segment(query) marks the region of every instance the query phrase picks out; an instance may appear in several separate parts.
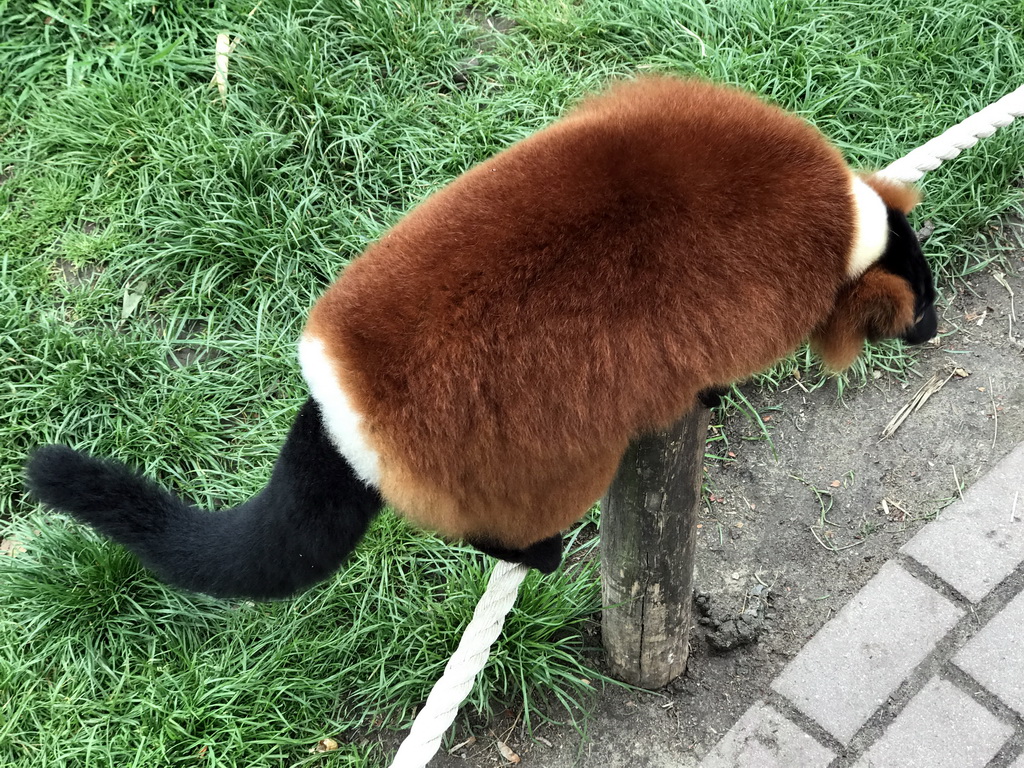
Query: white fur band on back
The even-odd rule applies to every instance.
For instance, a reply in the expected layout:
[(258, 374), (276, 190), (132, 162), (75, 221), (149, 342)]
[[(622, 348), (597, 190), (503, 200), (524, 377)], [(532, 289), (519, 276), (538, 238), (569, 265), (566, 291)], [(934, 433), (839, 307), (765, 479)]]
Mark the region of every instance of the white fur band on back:
[(362, 429), (362, 416), (355, 410), (340, 384), (333, 363), (327, 354), (323, 342), (314, 336), (303, 335), (299, 345), (299, 359), (303, 375), (309, 387), (312, 396), (320, 406), (326, 430), (333, 444), (349, 463), (357, 475), (368, 484), (379, 487), (380, 481), (379, 455), (368, 443)]
[(888, 220), (885, 204), (876, 192), (857, 176), (852, 176), (851, 194), (853, 198), (855, 217), (855, 233), (847, 267), (847, 275), (852, 278), (859, 276), (882, 255), (888, 240)]

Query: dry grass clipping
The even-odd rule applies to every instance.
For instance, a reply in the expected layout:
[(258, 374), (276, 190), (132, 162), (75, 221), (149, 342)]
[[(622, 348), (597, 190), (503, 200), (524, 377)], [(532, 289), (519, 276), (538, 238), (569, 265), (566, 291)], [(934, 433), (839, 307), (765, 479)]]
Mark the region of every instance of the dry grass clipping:
[(887, 424), (883, 430), (880, 439), (885, 439), (892, 436), (912, 414), (916, 412), (954, 376), (964, 378), (970, 374), (965, 369), (957, 367), (948, 373), (941, 371), (936, 372), (895, 415)]

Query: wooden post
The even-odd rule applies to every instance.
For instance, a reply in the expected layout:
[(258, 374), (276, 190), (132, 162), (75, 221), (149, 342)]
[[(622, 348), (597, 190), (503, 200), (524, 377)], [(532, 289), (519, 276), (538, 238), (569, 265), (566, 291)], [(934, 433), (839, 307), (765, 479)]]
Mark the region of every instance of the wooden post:
[(686, 666), (692, 603), (692, 583), (697, 511), (710, 410), (699, 405), (666, 432), (643, 437), (631, 444), (622, 461), (616, 476), (602, 502), (601, 533), (601, 572), (603, 605), (602, 636), (612, 676), (643, 688), (660, 688), (681, 674)]

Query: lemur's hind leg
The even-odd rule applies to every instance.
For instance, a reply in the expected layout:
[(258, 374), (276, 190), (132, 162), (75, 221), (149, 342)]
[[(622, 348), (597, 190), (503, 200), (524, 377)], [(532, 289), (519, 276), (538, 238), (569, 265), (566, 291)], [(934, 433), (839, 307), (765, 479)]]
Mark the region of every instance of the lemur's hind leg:
[(482, 540), (469, 540), (470, 544), (482, 552), (499, 559), (511, 562), (521, 563), (547, 574), (556, 570), (561, 565), (563, 541), (561, 534), (557, 534), (551, 537), (535, 543), (524, 549), (510, 549)]

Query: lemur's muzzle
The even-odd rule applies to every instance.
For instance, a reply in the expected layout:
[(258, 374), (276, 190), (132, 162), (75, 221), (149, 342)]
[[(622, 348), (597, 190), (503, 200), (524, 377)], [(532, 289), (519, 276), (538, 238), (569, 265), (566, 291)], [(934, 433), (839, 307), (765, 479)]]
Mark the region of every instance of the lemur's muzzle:
[(937, 314), (934, 306), (929, 306), (916, 318), (914, 323), (902, 338), (906, 343), (914, 345), (923, 343), (931, 339), (936, 335), (938, 323)]

